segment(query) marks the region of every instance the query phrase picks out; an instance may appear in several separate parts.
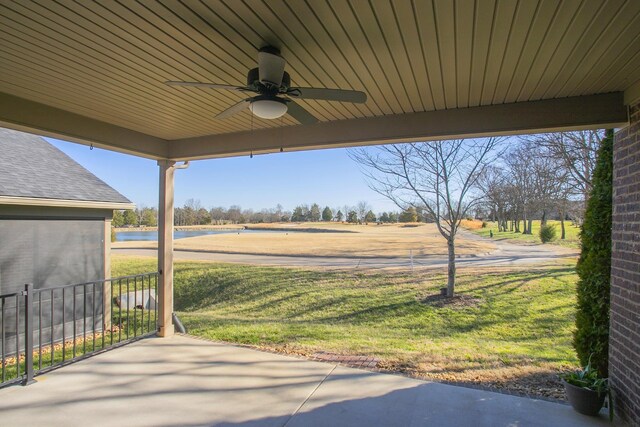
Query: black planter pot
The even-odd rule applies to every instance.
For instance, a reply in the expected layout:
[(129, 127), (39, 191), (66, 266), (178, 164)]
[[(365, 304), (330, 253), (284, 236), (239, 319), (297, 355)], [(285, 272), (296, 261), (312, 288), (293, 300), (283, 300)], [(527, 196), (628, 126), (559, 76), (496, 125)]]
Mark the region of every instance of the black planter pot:
[(564, 381), (564, 385), (568, 401), (576, 411), (582, 414), (590, 416), (594, 416), (598, 414), (604, 403), (606, 393), (599, 393), (595, 391), (575, 386)]

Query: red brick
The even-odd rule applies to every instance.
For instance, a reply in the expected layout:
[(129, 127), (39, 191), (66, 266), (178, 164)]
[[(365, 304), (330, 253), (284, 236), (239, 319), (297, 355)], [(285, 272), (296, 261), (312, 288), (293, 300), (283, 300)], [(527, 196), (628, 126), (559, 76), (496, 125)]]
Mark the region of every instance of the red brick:
[(616, 393), (617, 413), (633, 425), (640, 425), (640, 338), (640, 243), (640, 204), (640, 103), (630, 107), (630, 125), (616, 133), (614, 144), (614, 198), (612, 238), (611, 303), (610, 350), (609, 360), (610, 382)]

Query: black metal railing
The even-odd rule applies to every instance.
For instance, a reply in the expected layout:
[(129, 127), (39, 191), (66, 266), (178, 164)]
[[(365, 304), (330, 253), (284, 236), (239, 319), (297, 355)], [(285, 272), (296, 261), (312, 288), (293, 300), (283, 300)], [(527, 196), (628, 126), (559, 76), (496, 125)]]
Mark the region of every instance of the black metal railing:
[(156, 298), (158, 287), (158, 273), (154, 272), (52, 288), (35, 289), (32, 284), (26, 284), (23, 291), (0, 296), (0, 387), (20, 382), (26, 385), (32, 383), (34, 376), (60, 366), (156, 333), (157, 324)]

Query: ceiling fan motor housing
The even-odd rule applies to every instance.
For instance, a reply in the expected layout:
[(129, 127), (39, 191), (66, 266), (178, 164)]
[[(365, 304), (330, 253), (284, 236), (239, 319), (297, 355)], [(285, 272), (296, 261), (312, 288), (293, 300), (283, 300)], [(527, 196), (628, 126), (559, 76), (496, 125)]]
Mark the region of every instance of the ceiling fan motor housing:
[[(250, 69), (247, 75), (247, 86), (249, 87), (256, 88), (257, 91), (260, 92), (258, 89), (264, 86), (259, 78), (259, 68)], [(283, 74), (282, 83), (281, 83), (279, 92), (286, 92), (291, 86), (291, 82), (289, 73), (285, 71)]]

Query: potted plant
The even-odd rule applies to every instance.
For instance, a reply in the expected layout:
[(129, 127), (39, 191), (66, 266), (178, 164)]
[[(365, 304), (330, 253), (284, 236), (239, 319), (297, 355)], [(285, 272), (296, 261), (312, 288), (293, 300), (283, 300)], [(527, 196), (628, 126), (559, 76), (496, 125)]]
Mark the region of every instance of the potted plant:
[(597, 371), (592, 368), (590, 360), (586, 367), (582, 370), (565, 374), (561, 376), (565, 386), (566, 395), (569, 402), (576, 411), (584, 415), (593, 416), (597, 415), (602, 407), (606, 398), (608, 398), (609, 418), (613, 421), (613, 408), (611, 390), (609, 387), (607, 378), (600, 378)]

